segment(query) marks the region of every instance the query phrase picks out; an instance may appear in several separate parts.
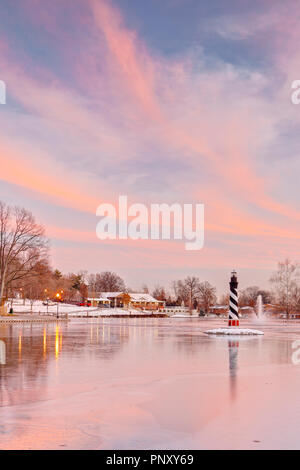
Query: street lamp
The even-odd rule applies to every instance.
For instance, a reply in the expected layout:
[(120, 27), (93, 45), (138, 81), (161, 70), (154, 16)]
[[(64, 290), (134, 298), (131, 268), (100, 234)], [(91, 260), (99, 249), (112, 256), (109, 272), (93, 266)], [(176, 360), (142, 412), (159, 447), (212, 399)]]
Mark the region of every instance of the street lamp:
[(48, 299), (47, 295), (48, 291), (45, 287), (44, 291), (46, 304), (47, 310), (47, 316), (48, 314)]
[(59, 304), (60, 294), (58, 293), (56, 294), (57, 302), (57, 318), (59, 318)]

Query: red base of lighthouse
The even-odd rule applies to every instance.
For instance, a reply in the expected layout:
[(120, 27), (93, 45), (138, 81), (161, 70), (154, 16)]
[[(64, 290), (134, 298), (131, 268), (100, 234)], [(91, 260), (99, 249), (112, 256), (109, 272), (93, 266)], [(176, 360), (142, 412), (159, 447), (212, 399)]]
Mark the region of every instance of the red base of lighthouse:
[(228, 326), (230, 327), (234, 326), (232, 327), (239, 327), (239, 320), (229, 319), (229, 321)]

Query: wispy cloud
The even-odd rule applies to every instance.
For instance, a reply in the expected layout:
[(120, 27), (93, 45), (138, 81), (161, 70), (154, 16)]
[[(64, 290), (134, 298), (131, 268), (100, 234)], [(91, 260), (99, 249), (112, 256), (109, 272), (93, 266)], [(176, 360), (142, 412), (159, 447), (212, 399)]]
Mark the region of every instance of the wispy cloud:
[[(92, 221), (98, 204), (103, 201), (116, 201), (119, 194), (128, 194), (132, 202), (205, 202), (208, 244), (196, 263), (227, 265), (238, 248), (240, 264), (254, 265), (248, 252), (250, 242), (254, 257), (269, 249), (268, 260), (282, 253), (282, 243), (286, 243), (286, 250), (293, 258), (298, 252), (296, 241), (299, 230), (299, 201), (295, 197), (298, 164), (293, 143), (298, 131), (300, 115), (289, 101), (289, 82), (300, 62), (293, 43), (298, 34), (287, 20), (282, 20), (281, 9), (275, 9), (267, 2), (259, 13), (225, 14), (205, 20), (205, 26), (210, 35), (253, 47), (254, 43), (271, 58), (274, 80), (268, 67), (229, 63), (218, 54), (209, 60), (208, 44), (191, 42), (190, 47), (171, 56), (153, 50), (142, 34), (128, 25), (126, 17), (114, 1), (94, 0), (61, 3), (55, 1), (45, 9), (40, 1), (26, 0), (23, 5), (27, 28), (35, 39), (41, 37), (44, 51), (38, 54), (28, 42), (21, 48), (18, 30), (0, 35), (0, 52), (1, 78), (7, 82), (8, 104), (0, 116), (1, 180), (23, 187), (25, 197), (30, 193), (54, 206), (77, 211), (78, 230), (70, 229), (61, 219), (56, 227), (49, 224), (49, 233), (58, 240), (93, 243), (94, 234), (80, 228), (80, 213), (85, 210)], [(174, 244), (170, 253), (165, 244), (156, 245), (157, 254), (173, 265), (174, 258), (182, 266), (191, 264), (180, 252), (181, 248)], [(115, 252), (116, 242), (106, 246), (111, 260)], [(128, 242), (127, 249), (133, 255), (138, 248)], [(293, 164), (286, 166), (287, 158), (292, 158)], [(294, 17), (300, 13), (293, 6)], [(266, 43), (257, 42), (266, 37)], [(86, 249), (81, 245), (83, 257)]]

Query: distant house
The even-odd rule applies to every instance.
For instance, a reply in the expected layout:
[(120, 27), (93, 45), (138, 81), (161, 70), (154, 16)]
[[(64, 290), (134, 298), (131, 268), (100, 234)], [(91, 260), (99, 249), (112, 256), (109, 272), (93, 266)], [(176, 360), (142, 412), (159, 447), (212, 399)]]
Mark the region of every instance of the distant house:
[(89, 296), (88, 301), (90, 301), (92, 306), (106, 307), (129, 308), (133, 308), (145, 310), (159, 310), (165, 307), (165, 301), (159, 301), (149, 294), (145, 293), (137, 293), (115, 292), (102, 292), (100, 293), (95, 293), (94, 296)]
[(249, 306), (243, 306), (245, 307), (241, 307), (239, 310), (240, 315), (251, 315), (255, 314), (255, 311), (253, 307)]
[(284, 313), (281, 307), (277, 305), (273, 304), (264, 304), (263, 309), (264, 307), (264, 313), (269, 316), (271, 316), (278, 317)]
[[(264, 307), (264, 314), (270, 317), (279, 318), (287, 318), (287, 316), (286, 312), (282, 306), (271, 304), (265, 304)], [(292, 310), (290, 313), (289, 317), (292, 319), (300, 319), (300, 314), (299, 310)]]
[(167, 306), (163, 308), (162, 312), (165, 313), (170, 316), (179, 315), (189, 315), (193, 314), (194, 315), (199, 313), (194, 309), (191, 311), (189, 307), (181, 306)]
[(209, 312), (210, 314), (221, 315), (228, 315), (229, 309), (228, 305), (215, 305), (210, 307)]
[(110, 301), (110, 300), (95, 293), (95, 295), (94, 296), (90, 296), (87, 298), (87, 302), (93, 307), (110, 307), (111, 302)]
[[(220, 315), (224, 316), (229, 314), (229, 306), (227, 305), (215, 305), (211, 307), (210, 308), (209, 313), (211, 314)], [(248, 306), (243, 306), (245, 307), (239, 307), (239, 315), (241, 316), (246, 315), (250, 315), (254, 313), (254, 309), (252, 307)]]
[(93, 294), (89, 293), (88, 301), (90, 301), (92, 306), (105, 307), (119, 307), (120, 305), (118, 298), (120, 296), (124, 293), (121, 292), (94, 292)]

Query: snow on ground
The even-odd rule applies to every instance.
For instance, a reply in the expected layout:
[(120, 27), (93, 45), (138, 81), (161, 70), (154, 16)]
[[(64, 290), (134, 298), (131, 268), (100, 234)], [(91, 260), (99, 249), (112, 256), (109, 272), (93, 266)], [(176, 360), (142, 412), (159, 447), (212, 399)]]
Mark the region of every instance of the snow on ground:
[[(69, 317), (95, 316), (99, 316), (124, 315), (133, 315), (137, 314), (141, 315), (145, 314), (149, 315), (150, 311), (142, 311), (134, 309), (106, 308), (102, 308), (100, 309), (92, 307), (83, 306), (79, 306), (72, 304), (58, 303), (58, 310), (59, 314), (68, 314)], [(47, 306), (43, 305), (43, 301), (35, 301), (32, 306), (32, 309), (30, 303), (27, 299), (25, 303), (21, 300), (15, 300), (12, 307), (15, 314), (22, 313), (20, 314), (30, 313), (42, 315), (57, 315), (57, 304)], [(10, 302), (7, 306), (9, 312), (10, 306)]]
[(79, 317), (83, 315), (96, 317), (99, 316), (114, 316), (114, 315), (118, 316), (122, 315), (126, 316), (131, 315), (148, 315), (152, 313), (148, 311), (143, 311), (135, 309), (112, 308), (110, 308), (92, 309), (84, 307), (85, 308), (84, 312), (71, 312), (68, 317)]
[(192, 314), (175, 314), (170, 316), (172, 318), (199, 318), (199, 316), (197, 313), (196, 315), (194, 314), (190, 315)]
[[(43, 305), (43, 301), (35, 301), (31, 307), (30, 301), (25, 300), (25, 305), (23, 301), (14, 301), (12, 306), (14, 313), (29, 313), (40, 314), (57, 314), (57, 304), (51, 305), (48, 306), (48, 311), (46, 305)], [(81, 307), (71, 304), (58, 303), (58, 307), (59, 313), (63, 313), (80, 312), (86, 312), (90, 307)], [(8, 305), (8, 311), (10, 306), (10, 302)]]
[(233, 327), (231, 328), (220, 328), (209, 330), (205, 332), (206, 334), (217, 335), (230, 335), (234, 336), (243, 335), (261, 335), (265, 334), (262, 331), (249, 329)]

